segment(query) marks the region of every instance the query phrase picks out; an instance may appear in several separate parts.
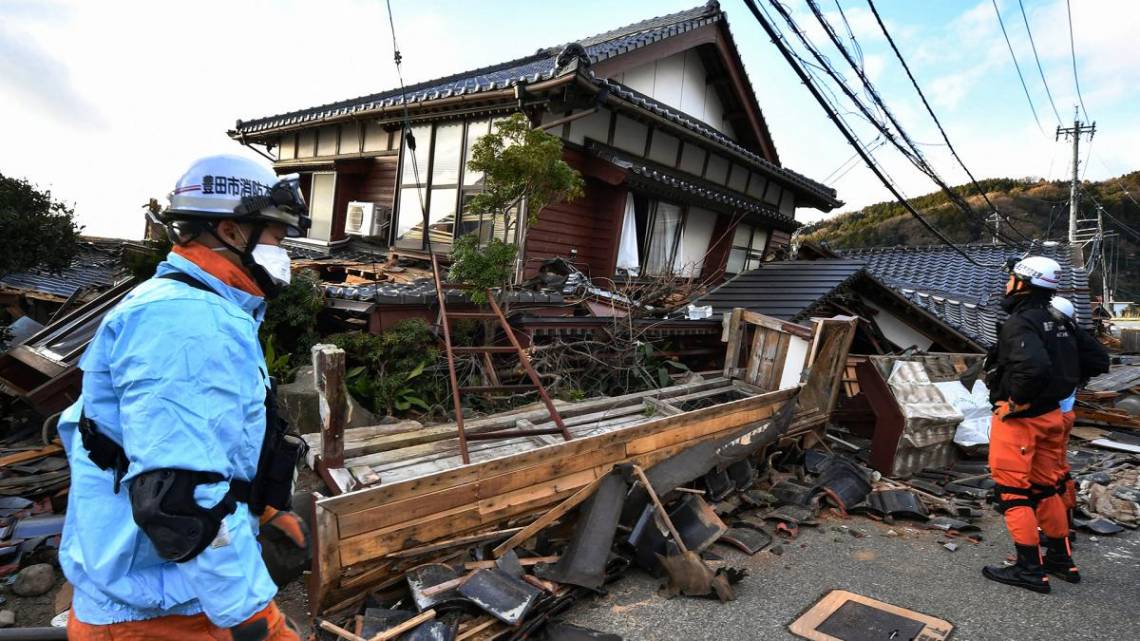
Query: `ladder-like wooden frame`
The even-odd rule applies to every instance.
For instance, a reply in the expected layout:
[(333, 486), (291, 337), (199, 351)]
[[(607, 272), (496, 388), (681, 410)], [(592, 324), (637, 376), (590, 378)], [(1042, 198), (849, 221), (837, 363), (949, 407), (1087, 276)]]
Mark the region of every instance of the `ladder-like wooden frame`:
[[(572, 437), (524, 350), (494, 297), (493, 292), (488, 289), (486, 293), (491, 312), (455, 312), (448, 315), (437, 256), (433, 253), (431, 257), (433, 275), (440, 312), (440, 320), (446, 352), (461, 455), (464, 464), (470, 463), (467, 440), (483, 440), (500, 439), (534, 435), (561, 434), (568, 442)], [(465, 431), (461, 400), (462, 393), (484, 393), (506, 391), (516, 392), (536, 390), (557, 427), (544, 429), (504, 429), (467, 435)], [(515, 352), (531, 383), (519, 385), (500, 385), (460, 386), (457, 378), (454, 354), (481, 354), (486, 357), (493, 353), (508, 353)], [(450, 319), (473, 319), (496, 320), (511, 344), (507, 346), (454, 347), (451, 342)]]

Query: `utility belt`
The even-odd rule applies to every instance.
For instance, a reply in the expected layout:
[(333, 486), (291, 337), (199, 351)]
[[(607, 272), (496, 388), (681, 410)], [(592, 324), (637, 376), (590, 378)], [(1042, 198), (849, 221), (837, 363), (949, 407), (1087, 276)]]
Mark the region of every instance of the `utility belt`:
[[(291, 510), (294, 478), (297, 466), (307, 453), (308, 445), (298, 434), (288, 432), (288, 424), (277, 412), (275, 381), (270, 378), (270, 386), (266, 389), (265, 406), (266, 425), (256, 472), (252, 480), (231, 479), (226, 496), (218, 506), (224, 514), (232, 513), (237, 502), (246, 503), (252, 513), (260, 515), (267, 506), (282, 510)], [(90, 459), (102, 470), (111, 470), (114, 476), (114, 493), (118, 493), (130, 462), (123, 447), (98, 429), (97, 425), (86, 416), (84, 411), (81, 415), (78, 427), (84, 447), (88, 450)], [(159, 277), (182, 282), (199, 290), (217, 293), (196, 279), (183, 273), (173, 273)], [(198, 473), (198, 477), (188, 477), (200, 483), (220, 482), (225, 479), (215, 473)]]

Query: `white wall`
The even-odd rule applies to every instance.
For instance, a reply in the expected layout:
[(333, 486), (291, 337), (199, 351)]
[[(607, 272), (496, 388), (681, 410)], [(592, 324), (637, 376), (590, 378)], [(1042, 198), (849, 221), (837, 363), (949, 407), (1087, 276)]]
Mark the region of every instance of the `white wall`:
[(613, 79), (701, 121), (733, 139), (735, 135), (730, 124), (723, 119), (723, 107), (714, 87), (706, 82), (707, 73), (696, 50), (692, 49), (616, 74)]
[(797, 336), (791, 336), (789, 343), (778, 389), (787, 389), (797, 386), (800, 382), (800, 378), (804, 369), (810, 346), (808, 341)]
[(932, 339), (914, 329), (902, 319), (861, 296), (862, 302), (878, 312), (873, 320), (888, 340), (901, 349), (905, 349), (913, 345), (922, 350), (928, 350), (933, 343)]

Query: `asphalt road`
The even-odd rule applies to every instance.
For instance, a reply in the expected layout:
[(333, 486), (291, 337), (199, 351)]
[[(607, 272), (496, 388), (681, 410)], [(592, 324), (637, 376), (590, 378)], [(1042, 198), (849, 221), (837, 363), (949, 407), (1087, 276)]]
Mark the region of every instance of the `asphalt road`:
[[(737, 586), (738, 601), (728, 603), (684, 597), (667, 599), (657, 594), (658, 580), (635, 570), (610, 587), (610, 594), (577, 604), (565, 617), (570, 622), (621, 635), (626, 641), (743, 641), (798, 638), (787, 631), (788, 625), (831, 589), (844, 589), (950, 621), (956, 626), (950, 638), (959, 641), (1047, 640), (1052, 641), (1118, 641), (1140, 639), (1140, 532), (1127, 532), (1093, 541), (1082, 532), (1074, 552), (1084, 580), (1075, 586), (1053, 579), (1053, 593), (1044, 595), (991, 582), (980, 575), (982, 565), (1000, 562), (1013, 549), (998, 517), (989, 515), (982, 523), (984, 541), (977, 545), (962, 541), (955, 553), (941, 547), (943, 536), (903, 522), (890, 526), (857, 517), (844, 521), (825, 521), (818, 529), (802, 528), (798, 539), (784, 544), (782, 556), (763, 551), (751, 558), (719, 545), (712, 548), (736, 564), (749, 568), (750, 576)], [(832, 529), (842, 524), (867, 534), (862, 539)], [(892, 528), (899, 536), (887, 535)]]

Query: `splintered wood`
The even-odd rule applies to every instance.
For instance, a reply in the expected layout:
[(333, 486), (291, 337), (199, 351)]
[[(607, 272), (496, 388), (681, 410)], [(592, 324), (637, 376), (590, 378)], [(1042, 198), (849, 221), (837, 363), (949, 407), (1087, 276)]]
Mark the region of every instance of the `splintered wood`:
[[(855, 323), (851, 319), (817, 320), (809, 352), (814, 364), (804, 377), (804, 384), (750, 394), (756, 388), (728, 379), (718, 379), (639, 394), (569, 404), (558, 408), (574, 438), (536, 436), (473, 444), (470, 464), (461, 464), (453, 425), (382, 437), (386, 447), (344, 462), (349, 469), (364, 468), (379, 478), (379, 485), (314, 501), (315, 549), (309, 596), (315, 613), (323, 613), (378, 586), (392, 585), (407, 568), (462, 550), (473, 541), (503, 542), (497, 555), (522, 542), (541, 527), (518, 529), (537, 519), (545, 523), (564, 517), (576, 502), (572, 500), (549, 516), (551, 510), (572, 497), (587, 497), (583, 491), (618, 464), (630, 462), (647, 468), (706, 440), (725, 436), (747, 425), (767, 420), (789, 399), (801, 395), (789, 436), (823, 428), (834, 403)], [(523, 420), (539, 425), (549, 421), (544, 410), (534, 410), (468, 421), (468, 431), (503, 429)], [(686, 412), (684, 399), (716, 390), (734, 399)], [(780, 336), (774, 336), (773, 349), (761, 344), (772, 357), (780, 352)], [(795, 327), (796, 336), (808, 329)], [(771, 374), (762, 364), (756, 369)]]

